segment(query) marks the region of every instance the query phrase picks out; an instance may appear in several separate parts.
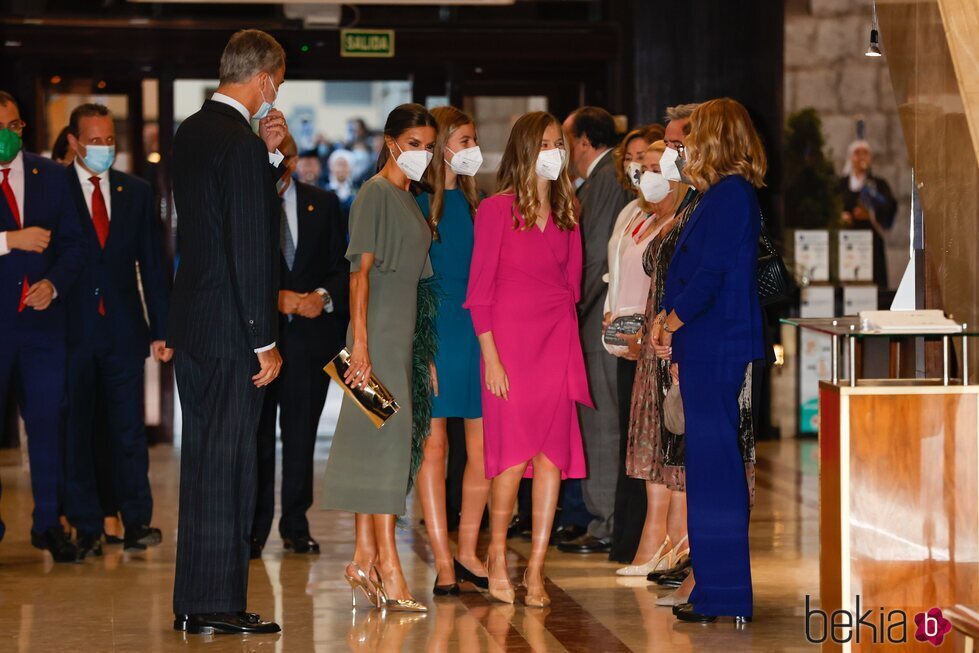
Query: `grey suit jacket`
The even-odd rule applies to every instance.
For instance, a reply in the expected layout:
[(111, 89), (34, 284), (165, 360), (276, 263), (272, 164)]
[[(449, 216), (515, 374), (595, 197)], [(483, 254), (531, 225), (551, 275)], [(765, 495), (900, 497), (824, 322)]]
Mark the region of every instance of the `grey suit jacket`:
[(580, 207), (580, 224), (584, 253), (582, 292), (579, 304), (580, 330), (584, 353), (604, 351), (601, 340), (601, 334), (605, 299), (608, 287), (603, 278), (608, 271), (608, 246), (617, 216), (625, 205), (635, 197), (623, 188), (616, 178), (613, 154), (610, 150), (598, 163), (590, 175), (577, 191)]

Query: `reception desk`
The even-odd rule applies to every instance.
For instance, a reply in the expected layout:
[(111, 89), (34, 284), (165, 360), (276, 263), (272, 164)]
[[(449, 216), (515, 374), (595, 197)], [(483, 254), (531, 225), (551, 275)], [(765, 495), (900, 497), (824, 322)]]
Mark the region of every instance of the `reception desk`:
[[(946, 373), (938, 379), (856, 379), (853, 359), (859, 356), (860, 337), (850, 322), (794, 321), (798, 327), (820, 329), (834, 340), (835, 356), (839, 356), (839, 341), (849, 356), (847, 378), (821, 382), (819, 406), (820, 498), (820, 609), (828, 616), (841, 609), (833, 621), (853, 626), (828, 632), (823, 651), (935, 650), (931, 643), (915, 641), (915, 616), (934, 607), (979, 603), (979, 386), (962, 385)], [(942, 650), (963, 650), (959, 634), (950, 633)], [(906, 643), (893, 642), (903, 633), (897, 622), (904, 619)], [(962, 335), (940, 336), (948, 349), (948, 340)], [(865, 337), (882, 337), (878, 334), (861, 334)], [(856, 619), (865, 614), (862, 626)]]

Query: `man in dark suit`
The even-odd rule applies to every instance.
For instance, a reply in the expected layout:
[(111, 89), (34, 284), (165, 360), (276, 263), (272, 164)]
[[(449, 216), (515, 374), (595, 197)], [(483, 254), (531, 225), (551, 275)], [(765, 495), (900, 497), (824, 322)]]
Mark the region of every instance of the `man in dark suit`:
[[(9, 391), (16, 387), (20, 411), (26, 425), (34, 505), (31, 539), (33, 546), (50, 551), (56, 562), (77, 562), (78, 554), (59, 523), (62, 494), (62, 471), (61, 448), (63, 423), (66, 354), (65, 335), (65, 300), (83, 265), (79, 217), (68, 190), (64, 166), (21, 150), (24, 125), (15, 100), (0, 90), (0, 277), (0, 404), (6, 404)], [(0, 540), (5, 531), (0, 521)]]
[[(282, 360), (276, 345), (278, 333), (277, 304), (279, 256), (278, 250), (280, 203), (274, 190), (282, 155), (276, 150), (287, 132), (281, 112), (271, 111), (285, 72), (285, 53), (270, 35), (253, 29), (234, 33), (221, 56), (219, 89), (198, 112), (184, 120), (175, 136), (173, 150), (173, 189), (178, 222), (179, 266), (175, 278), (167, 330), (167, 345), (175, 350), (175, 370), (183, 417), (178, 538), (174, 595), (175, 629), (196, 633), (278, 633), (280, 626), (245, 611), (251, 534), (256, 498), (257, 426), (267, 386), (278, 376)], [(259, 137), (251, 130), (250, 119), (259, 118)]]
[(313, 503), (313, 457), (319, 420), (326, 400), (329, 378), (323, 371), (324, 365), (343, 348), (348, 315), (349, 264), (345, 258), (347, 226), (336, 195), (293, 179), (297, 161), (297, 148), (291, 137), (279, 147), (285, 158), (280, 168), (284, 169), (278, 185), (282, 209), (280, 219), (279, 347), (283, 358), (283, 374), (270, 386), (266, 396), (259, 427), (258, 472), (258, 499), (252, 533), (252, 556), (258, 558), (271, 530), (274, 508), (276, 414), (279, 413), (282, 444), (281, 512), (279, 530), (285, 550), (297, 553), (319, 553), (319, 544), (311, 537), (306, 513)]
[[(66, 440), (66, 480), (65, 513), (77, 530), (79, 553), (100, 555), (104, 511), (99, 498), (93, 447), (93, 424), (101, 411), (112, 464), (108, 466), (112, 474), (116, 497), (125, 527), (124, 549), (141, 550), (161, 542), (161, 531), (150, 527), (153, 506), (148, 474), (148, 454), (144, 415), (144, 364), (149, 352), (160, 362), (168, 362), (173, 352), (165, 347), (164, 335), (169, 293), (151, 187), (146, 181), (112, 169), (115, 153), (115, 128), (109, 110), (101, 104), (84, 104), (72, 110), (67, 137), (75, 157), (67, 171), (68, 183), (82, 223), (85, 267), (66, 299), (68, 324), (68, 414)], [(149, 323), (144, 316), (143, 298)]]
[(586, 533), (575, 539), (558, 543), (559, 551), (580, 553), (608, 552), (610, 548), (616, 484), (619, 473), (619, 433), (616, 359), (607, 353), (602, 344), (604, 304), (608, 286), (602, 279), (608, 271), (607, 247), (617, 216), (633, 197), (618, 183), (611, 149), (618, 143), (613, 116), (602, 108), (584, 107), (575, 111), (567, 120), (565, 130), (570, 136), (571, 160), (578, 176), (584, 180), (577, 192), (580, 203), (580, 223), (584, 253), (582, 292), (579, 304), (580, 330), (590, 389), (596, 408), (578, 407), (588, 465), (588, 477), (580, 482), (585, 504), (593, 517)]

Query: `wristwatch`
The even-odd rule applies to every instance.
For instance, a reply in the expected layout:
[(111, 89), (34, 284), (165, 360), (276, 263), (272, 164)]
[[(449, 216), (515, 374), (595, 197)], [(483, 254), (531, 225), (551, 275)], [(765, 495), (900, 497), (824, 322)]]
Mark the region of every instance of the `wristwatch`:
[(331, 297), (328, 291), (322, 288), (318, 288), (314, 291), (323, 299), (324, 305), (324, 312), (327, 312), (327, 307), (331, 305), (332, 301)]

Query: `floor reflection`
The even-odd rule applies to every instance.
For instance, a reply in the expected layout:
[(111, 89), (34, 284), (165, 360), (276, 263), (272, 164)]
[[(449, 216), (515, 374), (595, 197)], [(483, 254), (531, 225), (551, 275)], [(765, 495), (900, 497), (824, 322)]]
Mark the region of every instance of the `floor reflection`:
[[(639, 578), (616, 577), (615, 566), (603, 557), (550, 553), (547, 562), (547, 590), (553, 602), (548, 609), (528, 608), (519, 601), (513, 606), (496, 603), (480, 593), (434, 599), (429, 592), (435, 580), (423, 527), (397, 533), (408, 585), (431, 610), (425, 615), (381, 611), (362, 605), (351, 611), (349, 588), (341, 573), (353, 550), (353, 519), (348, 515), (314, 510), (310, 514), (312, 532), (323, 550), (319, 556), (286, 555), (275, 535), (250, 569), (249, 609), (280, 622), (284, 632), (274, 637), (185, 636), (172, 630), (171, 596), (176, 537), (178, 455), (172, 448), (158, 447), (151, 452), (151, 472), (156, 508), (154, 522), (164, 530), (164, 544), (141, 554), (128, 554), (109, 546), (104, 556), (78, 565), (56, 565), (28, 543), (31, 506), (28, 471), (18, 452), (0, 452), (0, 473), (3, 477), (3, 515), (9, 529), (0, 550), (0, 650), (24, 653), (55, 651), (259, 653), (408, 652), (444, 653), (619, 652), (752, 651), (811, 652), (804, 638), (802, 616), (805, 594), (818, 595), (818, 525), (815, 466), (811, 461), (811, 443), (788, 442), (759, 444), (759, 498), (752, 518), (751, 535), (757, 621), (740, 631), (729, 622), (705, 626), (676, 623), (668, 608), (654, 605), (666, 592)], [(507, 562), (515, 584), (523, 571), (530, 544), (512, 540)], [(322, 474), (326, 448), (322, 442), (317, 451), (318, 476)]]

